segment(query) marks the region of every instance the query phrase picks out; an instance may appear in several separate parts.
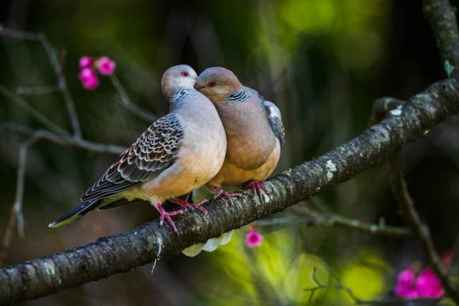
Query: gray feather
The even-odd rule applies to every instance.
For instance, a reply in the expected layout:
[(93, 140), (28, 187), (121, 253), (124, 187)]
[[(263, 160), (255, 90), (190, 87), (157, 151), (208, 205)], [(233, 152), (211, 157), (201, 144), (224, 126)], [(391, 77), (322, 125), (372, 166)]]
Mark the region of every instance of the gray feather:
[(263, 100), (263, 103), (268, 114), (268, 120), (275, 136), (279, 139), (281, 145), (284, 145), (285, 141), (285, 129), (282, 120), (282, 116), (280, 111), (278, 107), (272, 102), (267, 100)]
[(68, 222), (70, 220), (83, 215), (99, 206), (102, 199), (106, 198), (123, 191), (137, 184), (145, 182), (153, 179), (175, 162), (184, 136), (184, 132), (179, 120), (174, 112), (158, 119), (144, 132), (137, 139), (129, 148), (122, 153), (117, 161), (110, 166), (107, 170), (83, 195), (80, 201), (80, 205), (72, 210), (49, 225), (51, 227), (57, 227)]

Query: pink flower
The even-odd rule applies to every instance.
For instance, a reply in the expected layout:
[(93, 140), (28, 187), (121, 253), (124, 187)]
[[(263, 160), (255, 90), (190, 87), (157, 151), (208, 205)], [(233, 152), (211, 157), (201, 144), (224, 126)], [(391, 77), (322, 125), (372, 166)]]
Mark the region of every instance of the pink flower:
[(428, 267), (421, 271), (417, 278), (416, 282), (416, 286), (419, 297), (424, 298), (439, 298), (444, 295), (444, 291), (440, 280), (436, 274), (434, 273), (432, 269)]
[(92, 90), (96, 89), (99, 85), (99, 80), (96, 73), (93, 69), (89, 68), (84, 68), (80, 71), (79, 76), (79, 78), (81, 82), (83, 87), (87, 90)]
[(116, 64), (113, 60), (106, 56), (102, 56), (104, 57), (100, 57), (96, 62), (96, 67), (100, 74), (105, 75), (112, 75), (114, 72), (116, 68)]
[(93, 63), (93, 59), (91, 57), (87, 56), (84, 56), (80, 58), (79, 65), (80, 69), (89, 68), (91, 67)]
[(408, 267), (400, 272), (397, 278), (396, 285), (394, 291), (396, 295), (400, 297), (405, 299), (428, 298), (440, 298), (444, 295), (444, 291), (440, 280), (430, 267), (424, 268), (417, 276), (413, 267)]
[(252, 248), (258, 247), (262, 244), (263, 238), (262, 234), (258, 232), (253, 228), (250, 228), (246, 235), (245, 243), (247, 247)]
[(395, 294), (400, 297), (408, 299), (414, 299), (418, 297), (418, 293), (416, 289), (416, 277), (414, 269), (412, 267), (408, 267), (400, 272), (397, 278), (395, 289)]

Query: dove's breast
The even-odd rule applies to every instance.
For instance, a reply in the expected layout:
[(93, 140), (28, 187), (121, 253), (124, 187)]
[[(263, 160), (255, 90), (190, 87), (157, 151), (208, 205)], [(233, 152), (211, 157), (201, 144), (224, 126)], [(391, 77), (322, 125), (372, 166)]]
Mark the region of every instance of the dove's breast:
[(217, 175), (223, 164), (225, 158), (227, 145), (225, 131), (215, 108), (209, 101), (194, 110), (190, 110), (178, 115), (184, 131), (184, 136), (179, 149), (176, 162), (159, 176), (143, 186), (151, 194), (157, 196), (163, 200), (176, 197), (190, 192), (194, 189), (204, 185)]

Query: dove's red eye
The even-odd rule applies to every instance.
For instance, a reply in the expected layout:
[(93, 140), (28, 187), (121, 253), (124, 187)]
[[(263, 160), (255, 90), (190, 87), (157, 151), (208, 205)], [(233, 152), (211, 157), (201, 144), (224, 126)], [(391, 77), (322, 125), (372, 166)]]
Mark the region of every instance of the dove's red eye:
[(210, 87), (212, 87), (216, 86), (216, 82), (214, 81), (212, 81), (208, 83), (209, 88)]
[(181, 74), (181, 76), (186, 77), (190, 76), (189, 75), (189, 73), (185, 71), (182, 71)]

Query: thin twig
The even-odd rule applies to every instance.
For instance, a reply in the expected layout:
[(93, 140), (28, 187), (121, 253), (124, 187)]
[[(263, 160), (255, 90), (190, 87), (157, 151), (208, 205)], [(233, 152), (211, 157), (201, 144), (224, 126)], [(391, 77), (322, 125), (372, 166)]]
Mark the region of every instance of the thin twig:
[(110, 79), (114, 87), (118, 93), (120, 97), (120, 104), (127, 110), (131, 112), (135, 115), (139, 117), (148, 122), (152, 122), (156, 119), (155, 115), (154, 115), (135, 104), (131, 102), (131, 101), (124, 88), (116, 75), (112, 75)]
[(332, 227), (334, 226), (348, 228), (371, 234), (385, 236), (395, 237), (400, 238), (412, 236), (412, 232), (406, 228), (393, 226), (389, 226), (383, 223), (376, 224), (368, 223), (356, 219), (348, 218), (339, 214), (325, 213), (319, 212), (314, 210), (303, 206), (298, 208), (297, 212), (298, 210), (305, 216), (311, 218), (315, 225)]
[(81, 129), (73, 98), (70, 93), (67, 86), (66, 78), (64, 74), (62, 65), (59, 61), (56, 50), (53, 47), (45, 35), (41, 33), (37, 35), (39, 40), (46, 52), (50, 61), (52, 67), (58, 80), (57, 84), (63, 96), (66, 105), (67, 111), (73, 130), (75, 137), (81, 138)]
[(36, 96), (41, 95), (46, 95), (59, 91), (58, 87), (52, 86), (20, 86), (16, 88), (16, 94), (25, 96), (28, 95), (32, 95)]
[(68, 134), (68, 132), (63, 129), (49, 119), (44, 115), (31, 106), (26, 100), (19, 96), (15, 94), (4, 86), (0, 84), (0, 93), (6, 97), (14, 102), (32, 115), (36, 119), (40, 122), (46, 127), (50, 130), (55, 132), (59, 134)]
[[(46, 130), (38, 130), (41, 133), (41, 138), (52, 142), (58, 144), (68, 146), (78, 147), (90, 151), (100, 153), (106, 153), (118, 155), (124, 151), (125, 147), (120, 146), (111, 144), (105, 144), (89, 141), (84, 139), (69, 135), (56, 134)], [(0, 129), (7, 129), (25, 135), (29, 136), (34, 134), (37, 130), (32, 129), (26, 126), (11, 122), (0, 124)]]
[(16, 228), (19, 237), (24, 237), (24, 227), (23, 204), (25, 177), (26, 166), (27, 162), (27, 155), (30, 147), (42, 137), (41, 131), (36, 131), (31, 137), (20, 146), (18, 163), (17, 176), (15, 199), (14, 205), (12, 207), (9, 219), (2, 240), (2, 251), (0, 255), (0, 262), (6, 258), (7, 250), (10, 245), (14, 235), (14, 228)]
[(311, 277), (315, 284), (315, 286), (311, 287), (304, 290), (311, 293), (308, 300), (308, 304), (311, 303), (316, 292), (322, 290), (328, 290), (333, 289), (345, 292), (353, 302), (356, 305), (393, 305), (393, 303), (397, 302), (401, 303), (403, 301), (399, 299), (375, 300), (365, 300), (360, 298), (355, 294), (351, 288), (344, 286), (336, 275), (330, 271), (328, 273), (328, 284), (321, 283), (317, 276), (317, 268), (313, 267), (312, 277)]
[(402, 209), (404, 215), (413, 231), (424, 247), (431, 266), (436, 274), (438, 275), (447, 294), (455, 303), (459, 305), (459, 296), (458, 292), (449, 278), (445, 267), (442, 262), (440, 257), (434, 245), (429, 228), (422, 220), (416, 208), (413, 200), (408, 190), (406, 182), (402, 174), (400, 164), (400, 158), (398, 157), (391, 160), (391, 181), (392, 191)]
[[(305, 289), (305, 291), (311, 292), (308, 302), (310, 304), (312, 301), (314, 295), (317, 291), (333, 289), (345, 292), (355, 305), (404, 305), (404, 300), (397, 298), (384, 299), (374, 300), (365, 300), (358, 297), (350, 287), (344, 286), (338, 277), (336, 273), (329, 272), (328, 284), (322, 284), (317, 276), (317, 268), (313, 267), (312, 278), (316, 286), (309, 288)], [(413, 304), (425, 305), (421, 302), (427, 302), (438, 301), (438, 299), (433, 299), (419, 298), (410, 300)]]
[(8, 249), (14, 236), (14, 228), (16, 227), (19, 236), (24, 237), (23, 199), (24, 193), (25, 175), (27, 159), (27, 154), (31, 146), (40, 140), (47, 140), (62, 145), (68, 145), (82, 148), (86, 150), (101, 153), (119, 154), (125, 149), (119, 146), (102, 144), (90, 142), (78, 137), (69, 135), (55, 134), (47, 130), (34, 130), (16, 123), (7, 123), (0, 124), (0, 130), (8, 129), (30, 137), (20, 146), (15, 199), (7, 225), (4, 231), (0, 252), (0, 263), (6, 259)]
[(73, 129), (73, 133), (75, 137), (80, 138), (81, 136), (81, 129), (77, 113), (75, 108), (75, 104), (68, 88), (65, 76), (63, 72), (63, 68), (58, 58), (57, 53), (45, 35), (41, 33), (33, 33), (7, 28), (0, 27), (0, 36), (3, 36), (21, 40), (27, 40), (40, 43), (47, 55), (51, 66), (57, 78), (57, 87), (60, 91), (62, 93), (71, 125)]

